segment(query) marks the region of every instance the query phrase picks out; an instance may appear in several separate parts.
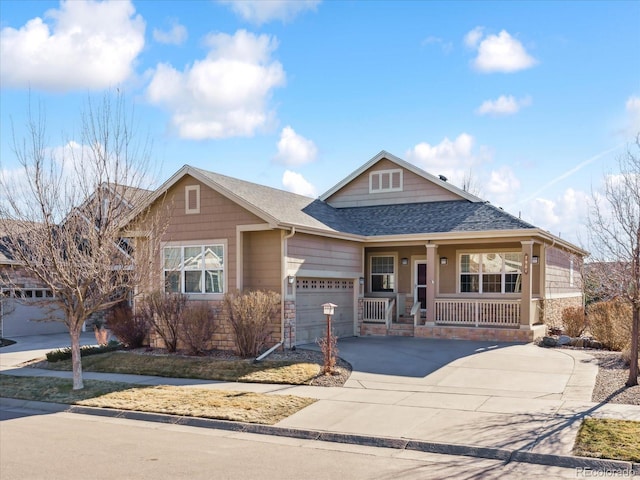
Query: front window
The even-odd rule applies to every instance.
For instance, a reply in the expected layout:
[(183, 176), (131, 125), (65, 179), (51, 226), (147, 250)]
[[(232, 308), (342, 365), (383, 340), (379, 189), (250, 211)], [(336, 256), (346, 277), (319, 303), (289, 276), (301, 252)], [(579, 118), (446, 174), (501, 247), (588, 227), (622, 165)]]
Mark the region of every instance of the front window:
[(169, 247), (164, 247), (164, 268), (165, 290), (169, 292), (190, 293), (224, 293), (224, 245), (212, 245)]
[(522, 253), (495, 253), (462, 254), (460, 258), (460, 292), (465, 293), (521, 293), (521, 285)]
[(395, 291), (395, 260), (393, 256), (373, 256), (371, 259), (371, 292), (391, 292)]

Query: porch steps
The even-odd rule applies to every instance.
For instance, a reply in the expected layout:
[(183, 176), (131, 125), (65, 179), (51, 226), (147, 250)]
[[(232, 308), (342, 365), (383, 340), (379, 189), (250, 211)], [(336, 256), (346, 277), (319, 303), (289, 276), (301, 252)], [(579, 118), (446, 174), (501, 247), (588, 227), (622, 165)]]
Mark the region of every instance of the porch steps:
[(414, 336), (414, 330), (413, 321), (410, 323), (392, 323), (390, 327), (387, 332), (388, 335), (393, 336), (401, 336), (410, 337)]

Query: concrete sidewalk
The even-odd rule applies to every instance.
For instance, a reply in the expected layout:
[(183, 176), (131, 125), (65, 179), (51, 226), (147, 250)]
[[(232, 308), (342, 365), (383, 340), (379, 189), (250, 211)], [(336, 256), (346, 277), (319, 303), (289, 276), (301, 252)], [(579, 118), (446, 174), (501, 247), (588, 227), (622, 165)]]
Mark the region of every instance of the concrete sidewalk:
[[(590, 398), (598, 368), (590, 355), (574, 350), (545, 349), (529, 344), (508, 345), (414, 339), (379, 345), (367, 338), (357, 338), (339, 343), (340, 355), (348, 361), (350, 356), (354, 370), (345, 387), (321, 387), (234, 383), (157, 377), (85, 372), (83, 378), (130, 382), (145, 385), (170, 384), (281, 395), (286, 394), (317, 398), (317, 402), (277, 424), (281, 428), (378, 438), (410, 440), (450, 445), (454, 452), (456, 446), (507, 450), (529, 454), (570, 455), (580, 422), (585, 416), (640, 420), (640, 406), (592, 403)], [(0, 350), (2, 373), (17, 375), (70, 377), (71, 373), (11, 366), (4, 356), (13, 346)], [(387, 353), (395, 348), (404, 351), (417, 365), (414, 370), (394, 375)], [(382, 366), (377, 366), (373, 359), (366, 363), (366, 354), (376, 357)], [(430, 366), (425, 365), (436, 358), (442, 359), (442, 366), (436, 361)], [(407, 358), (400, 358), (398, 364), (406, 363)], [(359, 366), (364, 361), (370, 368)], [(460, 347), (464, 352), (453, 352)], [(29, 353), (19, 355), (22, 359)]]

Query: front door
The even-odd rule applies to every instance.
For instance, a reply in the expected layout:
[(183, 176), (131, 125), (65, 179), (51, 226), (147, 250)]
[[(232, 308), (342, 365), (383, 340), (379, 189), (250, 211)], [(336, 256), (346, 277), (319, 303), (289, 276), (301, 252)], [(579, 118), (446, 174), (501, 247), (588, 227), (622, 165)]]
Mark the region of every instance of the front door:
[(415, 266), (414, 277), (415, 281), (414, 300), (414, 304), (420, 302), (421, 306), (421, 312), (426, 312), (427, 290), (427, 264), (425, 260), (420, 260), (415, 262)]

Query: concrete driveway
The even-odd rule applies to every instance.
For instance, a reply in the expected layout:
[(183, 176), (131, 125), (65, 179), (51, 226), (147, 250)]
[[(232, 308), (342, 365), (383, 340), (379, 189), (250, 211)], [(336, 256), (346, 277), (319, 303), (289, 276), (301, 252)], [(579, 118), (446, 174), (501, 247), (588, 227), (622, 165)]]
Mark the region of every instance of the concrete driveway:
[[(17, 342), (12, 345), (0, 348), (0, 370), (7, 370), (35, 358), (45, 357), (46, 353), (57, 348), (62, 348), (70, 346), (70, 337), (67, 332), (62, 334), (56, 334), (38, 335), (17, 337), (13, 339)], [(94, 332), (86, 332), (81, 335), (80, 345), (90, 345), (96, 343)]]
[(530, 344), (518, 344), (417, 338), (409, 337), (356, 337), (343, 339), (338, 342), (339, 355), (353, 366), (353, 372), (345, 387), (382, 390), (436, 392), (455, 394), (501, 396), (524, 398), (560, 399), (569, 397), (589, 401), (597, 369), (588, 355), (556, 349), (546, 349)]

